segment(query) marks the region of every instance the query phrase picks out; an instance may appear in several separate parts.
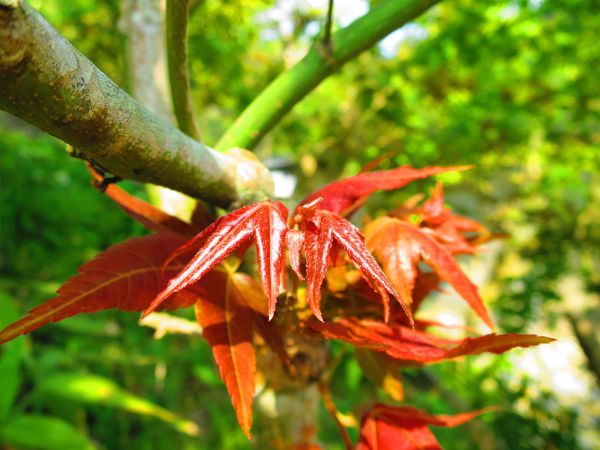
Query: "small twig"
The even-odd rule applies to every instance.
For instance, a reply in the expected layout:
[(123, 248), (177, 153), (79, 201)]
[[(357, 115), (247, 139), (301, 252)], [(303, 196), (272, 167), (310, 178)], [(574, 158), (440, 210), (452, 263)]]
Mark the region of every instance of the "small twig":
[(340, 432), (343, 441), (345, 445), (346, 450), (354, 450), (354, 445), (345, 427), (342, 423), (339, 417), (339, 412), (336, 407), (334, 403), (330, 392), (328, 383), (321, 382), (318, 383), (318, 388), (320, 392), (325, 406), (327, 410), (334, 420)]
[(109, 185), (122, 181), (121, 177), (113, 175), (107, 175), (108, 170), (92, 159), (88, 158), (81, 152), (70, 145), (67, 145), (67, 151), (71, 157), (83, 160), (85, 163), (93, 178), (92, 185), (101, 192), (105, 192)]

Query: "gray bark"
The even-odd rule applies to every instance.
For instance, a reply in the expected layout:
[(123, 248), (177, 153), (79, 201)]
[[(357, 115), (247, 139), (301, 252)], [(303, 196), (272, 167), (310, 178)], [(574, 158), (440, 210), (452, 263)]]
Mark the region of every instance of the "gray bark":
[(272, 182), (268, 170), (247, 152), (236, 152), (232, 155), (223, 155), (193, 140), (143, 107), (117, 86), (45, 21), (42, 16), (24, 2), (0, 0), (0, 108), (20, 117), (77, 148), (85, 158), (96, 162), (114, 174), (124, 178), (161, 185), (222, 206), (239, 205), (270, 197), (272, 190)]

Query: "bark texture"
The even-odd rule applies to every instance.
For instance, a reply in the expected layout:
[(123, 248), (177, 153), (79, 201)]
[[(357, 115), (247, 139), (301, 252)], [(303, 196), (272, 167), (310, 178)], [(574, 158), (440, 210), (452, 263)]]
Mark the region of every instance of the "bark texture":
[(193, 140), (146, 109), (118, 87), (46, 22), (41, 15), (24, 2), (10, 6), (3, 2), (0, 6), (0, 108), (22, 118), (79, 149), (85, 158), (95, 161), (112, 173), (121, 177), (165, 186), (221, 206), (238, 205), (268, 198), (272, 191), (272, 181), (268, 170), (247, 152), (236, 151), (234, 155), (223, 155)]

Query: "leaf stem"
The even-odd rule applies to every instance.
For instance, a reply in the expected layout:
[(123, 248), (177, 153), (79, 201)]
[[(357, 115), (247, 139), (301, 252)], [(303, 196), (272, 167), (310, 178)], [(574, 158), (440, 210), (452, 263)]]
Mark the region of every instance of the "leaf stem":
[(179, 129), (197, 141), (201, 141), (201, 135), (196, 123), (191, 98), (188, 62), (188, 52), (187, 37), (189, 6), (189, 0), (166, 0), (166, 43), (169, 80), (173, 108)]
[(326, 78), (350, 60), (373, 45), (387, 35), (421, 14), (441, 0), (382, 0), (372, 7), (370, 11), (347, 27), (332, 34), (331, 38), (336, 44), (329, 57), (322, 52), (317, 42), (300, 62), (280, 75), (247, 107), (222, 137), (216, 147), (223, 150), (235, 147), (250, 149), (254, 148), (268, 131), (272, 129), (293, 107)]
[(329, 413), (334, 420), (339, 430), (346, 449), (347, 450), (354, 450), (354, 445), (350, 437), (348, 432), (345, 427), (340, 420), (338, 416), (339, 413), (333, 401), (329, 388), (328, 384), (324, 382), (318, 382), (318, 388), (326, 408)]

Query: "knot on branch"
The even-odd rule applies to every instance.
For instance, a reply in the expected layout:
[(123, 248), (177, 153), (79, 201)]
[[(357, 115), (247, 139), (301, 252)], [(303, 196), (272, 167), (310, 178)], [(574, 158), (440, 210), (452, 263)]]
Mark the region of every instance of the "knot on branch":
[(274, 184), (272, 176), (270, 172), (259, 160), (254, 154), (247, 150), (239, 148), (232, 148), (225, 153), (229, 160), (226, 169), (226, 177), (229, 185), (234, 186), (237, 193), (237, 200), (230, 206), (233, 208), (238, 208), (245, 205), (269, 199), (273, 196), (274, 188)]

